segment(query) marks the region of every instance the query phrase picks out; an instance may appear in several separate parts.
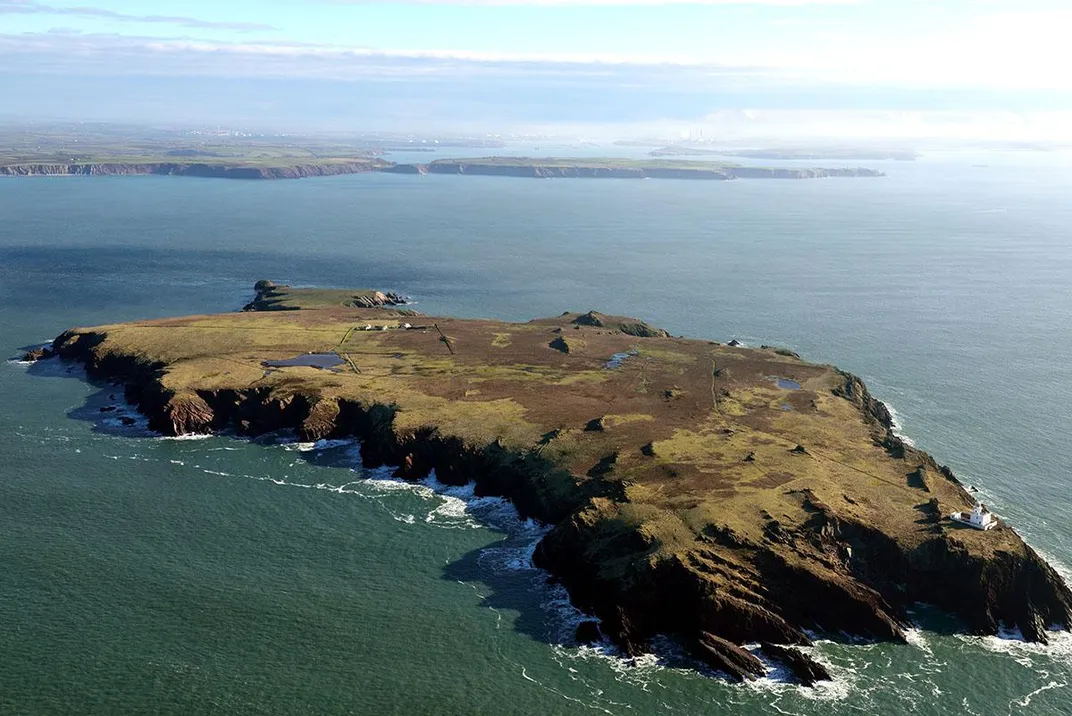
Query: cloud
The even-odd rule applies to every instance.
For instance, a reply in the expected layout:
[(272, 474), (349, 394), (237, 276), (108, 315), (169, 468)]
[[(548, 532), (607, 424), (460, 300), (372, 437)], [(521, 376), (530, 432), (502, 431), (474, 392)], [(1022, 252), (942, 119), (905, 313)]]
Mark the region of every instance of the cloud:
[(115, 34), (58, 34), (48, 32), (0, 35), (0, 56), (7, 58), (0, 73), (19, 74), (70, 74), (304, 79), (315, 80), (388, 82), (441, 80), (467, 84), (508, 78), (531, 83), (550, 82), (568, 86), (573, 83), (599, 83), (660, 91), (681, 87), (697, 92), (725, 86), (753, 86), (778, 82), (782, 71), (762, 64), (698, 62), (685, 58), (630, 56), (599, 54), (522, 54), (429, 50), (390, 50), (309, 43), (276, 42), (232, 43), (182, 37), (143, 37)]
[(174, 25), (194, 29), (222, 29), (240, 32), (269, 31), (278, 29), (269, 24), (245, 22), (224, 22), (206, 21), (191, 17), (160, 15), (133, 15), (95, 7), (61, 7), (49, 5), (30, 0), (0, 0), (0, 14), (49, 15), (116, 20), (116, 21)]
[[(244, 126), (290, 128), (375, 129), (389, 127), (478, 129), (533, 126), (689, 126), (699, 122), (723, 132), (735, 127), (779, 137), (807, 131), (817, 136), (846, 134), (853, 126), (877, 135), (882, 121), (897, 127), (898, 136), (942, 132), (954, 136), (964, 123), (944, 121), (934, 130), (934, 112), (990, 112), (993, 116), (971, 132), (982, 135), (1010, 116), (1008, 134), (1050, 136), (1072, 113), (1052, 114), (1052, 110), (1072, 110), (1072, 94), (902, 85), (878, 86), (868, 78), (831, 82), (820, 75), (802, 75), (791, 57), (767, 57), (765, 62), (684, 62), (673, 58), (584, 55), (516, 55), (467, 52), (382, 50), (311, 43), (228, 43), (189, 38), (43, 32), (0, 35), (0, 96), (5, 98), (0, 114), (29, 118), (238, 124)], [(1051, 110), (1044, 120), (1019, 120), (1039, 110)], [(841, 125), (827, 120), (835, 115), (847, 118)], [(1006, 114), (1015, 105), (1022, 113)]]
[[(45, 32), (0, 35), (0, 75), (32, 77), (48, 74), (82, 76), (260, 79), (399, 85), (397, 92), (421, 92), (430, 85), (472, 88), (474, 92), (492, 92), (510, 83), (530, 87), (583, 88), (625, 94), (654, 105), (668, 97), (704, 98), (711, 104), (735, 101), (741, 106), (812, 106), (869, 108), (953, 106), (962, 101), (990, 107), (1050, 107), (1072, 105), (1072, 78), (1061, 71), (1069, 49), (1047, 47), (1045, 58), (1025, 47), (1021, 52), (995, 55), (993, 35), (965, 35), (950, 59), (947, 39), (918, 37), (892, 48), (858, 42), (816, 43), (810, 53), (762, 45), (749, 52), (715, 53), (706, 57), (580, 53), (527, 54), (496, 52), (374, 48), (298, 42), (225, 42), (185, 37), (140, 37), (131, 35)], [(595, 102), (581, 91), (568, 102)]]

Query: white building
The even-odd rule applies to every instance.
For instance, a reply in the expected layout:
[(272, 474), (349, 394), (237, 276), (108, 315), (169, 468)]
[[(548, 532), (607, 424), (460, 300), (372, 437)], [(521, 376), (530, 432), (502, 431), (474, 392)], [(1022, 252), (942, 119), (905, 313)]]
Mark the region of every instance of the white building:
[(967, 512), (961, 511), (952, 513), (949, 518), (959, 523), (967, 525), (976, 529), (985, 530), (989, 530), (996, 526), (998, 522), (996, 516), (982, 503), (977, 503), (971, 512)]

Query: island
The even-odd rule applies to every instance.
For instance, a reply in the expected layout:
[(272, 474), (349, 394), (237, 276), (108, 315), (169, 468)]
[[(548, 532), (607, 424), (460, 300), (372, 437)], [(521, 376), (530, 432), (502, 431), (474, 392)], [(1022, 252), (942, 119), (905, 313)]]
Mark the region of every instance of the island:
[(930, 602), (956, 617), (961, 631), (993, 635), (1003, 626), (1019, 629), (1027, 641), (1046, 642), (1049, 630), (1072, 627), (1072, 594), (1057, 573), (1003, 520), (984, 532), (949, 518), (976, 505), (950, 469), (896, 436), (890, 414), (857, 377), (828, 365), (811, 364), (787, 348), (742, 346), (674, 336), (639, 319), (585, 310), (521, 323), (418, 315), (398, 294), (368, 290), (297, 289), (262, 280), (245, 311), (69, 329), (34, 359), (55, 356), (83, 364), (93, 380), (119, 381), (152, 429), (168, 436), (229, 431), (246, 436), (293, 429), (302, 440), (355, 437), (365, 468), (392, 466), (400, 478), (417, 481), (432, 473), (447, 486), (475, 483), (475, 493), (509, 498), (521, 515), (550, 525), (533, 559), (566, 587), (574, 604), (592, 617), (578, 628), (578, 641), (608, 640), (628, 654), (646, 653), (656, 635), (669, 635), (704, 663), (741, 681), (766, 674), (757, 650), (786, 666), (806, 685), (830, 675), (805, 649), (819, 633), (904, 642), (912, 604)]
[(726, 162), (673, 160), (643, 160), (616, 158), (559, 158), (489, 157), (470, 159), (440, 159), (426, 164), (396, 165), (379, 169), (386, 172), (413, 174), (454, 174), (543, 178), (603, 178), (729, 180), (738, 179), (805, 179), (835, 177), (884, 177), (882, 172), (865, 168), (749, 167)]

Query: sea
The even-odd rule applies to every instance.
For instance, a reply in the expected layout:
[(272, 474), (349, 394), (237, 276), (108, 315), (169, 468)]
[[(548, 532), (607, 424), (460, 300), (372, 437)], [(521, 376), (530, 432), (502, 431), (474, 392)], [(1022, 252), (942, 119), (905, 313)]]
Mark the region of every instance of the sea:
[[(154, 177), (0, 179), (0, 358), (14, 358), (73, 326), (240, 309), (262, 277), (295, 285), (376, 288), (409, 294), (423, 312), (514, 320), (591, 310), (637, 316), (681, 336), (791, 347), (807, 359), (851, 370), (895, 410), (900, 432), (948, 465), (1065, 575), (1072, 566), (1072, 155), (1051, 152), (929, 153), (916, 162), (860, 162), (887, 172), (886, 178), (794, 181), (553, 180), (376, 174), (271, 182)], [(148, 432), (115, 386), (89, 383), (78, 369), (53, 360), (33, 366), (0, 360), (0, 714), (457, 715), (566, 714), (1072, 714), (1072, 636), (1055, 633), (1049, 646), (1026, 644), (1014, 630), (992, 637), (964, 636), (947, 615), (918, 604), (908, 645), (865, 642), (839, 634), (815, 634), (814, 656), (831, 668), (835, 680), (811, 690), (792, 684), (781, 671), (744, 686), (694, 667), (669, 639), (657, 641), (651, 655), (627, 659), (609, 646), (577, 646), (572, 637), (581, 615), (530, 558), (547, 526), (520, 521), (509, 504), (429, 481), (412, 486), (363, 467), (352, 442), (297, 443), (294, 437), (167, 439)], [(527, 153), (622, 155), (623, 148), (552, 148)]]

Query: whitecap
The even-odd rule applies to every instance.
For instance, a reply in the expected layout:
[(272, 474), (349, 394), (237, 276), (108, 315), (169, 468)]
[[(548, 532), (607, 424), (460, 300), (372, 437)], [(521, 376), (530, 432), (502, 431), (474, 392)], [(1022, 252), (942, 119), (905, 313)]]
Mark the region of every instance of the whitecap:
[(956, 638), (967, 645), (979, 647), (991, 652), (1005, 654), (1026, 667), (1033, 667), (1034, 663), (1033, 657), (1045, 657), (1072, 667), (1072, 633), (1061, 631), (1047, 633), (1048, 644), (1028, 642), (1018, 628), (1003, 626), (996, 635), (981, 636), (957, 635)]
[(350, 446), (354, 445), (357, 441), (351, 437), (346, 439), (322, 439), (315, 441), (301, 441), (284, 439), (276, 444), (288, 451), (305, 452), (320, 451)]
[(884, 402), (891, 419), (891, 429), (894, 435), (899, 438), (908, 446), (915, 447), (916, 443), (913, 439), (905, 434), (903, 430), (903, 426), (899, 414), (894, 407), (887, 402)]

